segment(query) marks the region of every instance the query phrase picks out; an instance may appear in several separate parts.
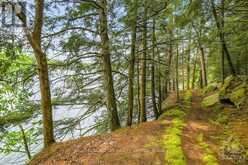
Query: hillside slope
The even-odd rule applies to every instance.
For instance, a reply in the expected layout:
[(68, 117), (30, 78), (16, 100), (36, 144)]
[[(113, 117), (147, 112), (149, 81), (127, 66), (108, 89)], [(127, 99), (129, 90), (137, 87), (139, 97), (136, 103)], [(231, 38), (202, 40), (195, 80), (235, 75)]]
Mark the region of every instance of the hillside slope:
[[(182, 102), (176, 103), (174, 94), (171, 94), (165, 102), (166, 107), (164, 112), (161, 116), (159, 120), (145, 123), (129, 128), (124, 128), (112, 133), (105, 134), (97, 136), (83, 137), (79, 139), (56, 144), (38, 154), (29, 164), (34, 165), (72, 165), (76, 164), (97, 165), (109, 164), (118, 165), (162, 165), (166, 164), (171, 165), (223, 165), (248, 164), (247, 154), (248, 144), (248, 109), (245, 101), (237, 107), (235, 103), (231, 103), (227, 98), (221, 102), (221, 97), (219, 96), (214, 99), (209, 99), (214, 102), (206, 106), (206, 99), (210, 98), (218, 92), (218, 94), (224, 90), (222, 85), (222, 87), (211, 88), (207, 89), (203, 92), (197, 91), (188, 91), (181, 94)], [(230, 83), (225, 90), (229, 89)], [(238, 86), (241, 84), (234, 84)]]

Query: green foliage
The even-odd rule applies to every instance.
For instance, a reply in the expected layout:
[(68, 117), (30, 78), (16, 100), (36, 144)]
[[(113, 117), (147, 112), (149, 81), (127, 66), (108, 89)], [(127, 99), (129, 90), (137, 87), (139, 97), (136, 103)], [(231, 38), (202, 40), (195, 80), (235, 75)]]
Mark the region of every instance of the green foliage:
[(183, 98), (185, 103), (188, 104), (192, 102), (192, 91), (191, 90), (187, 90), (184, 94), (184, 97)]
[(216, 114), (218, 115), (212, 119), (211, 120), (212, 123), (220, 125), (224, 125), (228, 124), (229, 119), (227, 115), (223, 113), (218, 113), (220, 114)]
[[(13, 152), (25, 152), (25, 149), (23, 143), (23, 135), (21, 130), (19, 130), (19, 132), (17, 127), (15, 131), (9, 131), (5, 132), (2, 134), (0, 134), (1, 141), (0, 148), (0, 152), (4, 154), (10, 154)], [(37, 129), (33, 128), (29, 129), (26, 129), (24, 133), (27, 141), (28, 145), (37, 144), (36, 138), (37, 134)]]
[(13, 111), (15, 112), (10, 112), (3, 116), (0, 116), (0, 126), (2, 127), (8, 125), (21, 123), (29, 119), (33, 116), (35, 109), (32, 107), (28, 107), (31, 109), (26, 110), (23, 112)]
[(206, 154), (205, 156), (204, 154), (203, 161), (206, 165), (219, 165), (218, 161), (217, 161), (216, 157), (210, 154)]
[(219, 83), (211, 83), (210, 85), (209, 83), (207, 87), (204, 87), (203, 92), (203, 94), (207, 94), (211, 92), (215, 92), (217, 89), (218, 91), (218, 89), (220, 85)]
[(238, 136), (235, 136), (232, 132), (228, 131), (227, 131), (225, 136), (222, 142), (222, 144), (221, 151), (223, 155), (234, 162), (237, 162), (239, 164), (243, 164), (248, 158), (247, 151), (241, 142)]

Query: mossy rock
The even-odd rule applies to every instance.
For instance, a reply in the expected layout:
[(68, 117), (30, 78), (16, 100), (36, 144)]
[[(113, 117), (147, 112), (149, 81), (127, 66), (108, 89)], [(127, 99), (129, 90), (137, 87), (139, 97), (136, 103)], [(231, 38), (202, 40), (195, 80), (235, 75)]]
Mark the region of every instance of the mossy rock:
[(229, 95), (230, 101), (234, 103), (235, 105), (235, 106), (239, 107), (246, 99), (247, 95), (247, 91), (246, 84), (242, 83), (244, 84), (242, 84), (234, 89), (232, 93), (230, 94)]
[(201, 106), (204, 107), (209, 107), (213, 106), (218, 103), (219, 103), (219, 93), (217, 93), (219, 92), (215, 93), (209, 96), (205, 97), (201, 103)]
[(231, 82), (235, 80), (235, 77), (233, 76), (228, 76), (224, 81), (224, 83), (220, 89), (219, 94), (220, 99), (222, 100), (227, 99), (226, 95), (228, 92), (228, 87), (232, 86), (231, 85)]
[(174, 108), (178, 105), (177, 103), (173, 102), (170, 100), (164, 100), (162, 103), (162, 107), (161, 105), (162, 111), (163, 111)]

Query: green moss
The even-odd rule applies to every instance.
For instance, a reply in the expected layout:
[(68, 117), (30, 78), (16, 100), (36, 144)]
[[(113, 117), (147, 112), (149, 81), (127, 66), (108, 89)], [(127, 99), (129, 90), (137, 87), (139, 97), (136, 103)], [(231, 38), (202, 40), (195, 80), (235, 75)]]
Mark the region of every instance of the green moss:
[(205, 154), (203, 158), (203, 162), (207, 165), (219, 165), (218, 161), (215, 156), (214, 156), (210, 154)]
[(163, 113), (159, 118), (159, 119), (163, 119), (167, 117), (177, 117), (181, 118), (185, 116), (187, 114), (178, 107), (176, 107), (171, 109), (170, 109)]
[(236, 78), (233, 76), (229, 76), (225, 79), (224, 83), (220, 89), (219, 93), (220, 99), (226, 99), (227, 89), (230, 85), (231, 87), (231, 82)]
[(187, 103), (191, 103), (192, 99), (192, 91), (191, 90), (187, 90), (184, 94), (184, 95), (183, 99), (184, 97), (184, 102)]
[(214, 105), (218, 103), (219, 101), (219, 93), (215, 93), (215, 94), (205, 97), (201, 103), (202, 107), (209, 107)]
[(184, 125), (184, 124), (183, 120), (182, 120), (178, 118), (172, 120), (172, 126), (166, 130), (166, 132), (163, 138), (162, 145), (162, 146), (165, 150), (166, 154), (165, 155), (166, 165), (172, 165), (170, 164), (177, 165), (186, 165), (186, 161), (185, 156), (181, 147), (182, 142), (181, 139), (182, 129)]
[(203, 160), (204, 164), (209, 165), (219, 165), (217, 158), (214, 155), (214, 154), (209, 147), (209, 145), (208, 144), (204, 142), (204, 138), (202, 133), (198, 135), (197, 138), (198, 144), (204, 151)]
[(230, 99), (235, 105), (236, 106), (238, 107), (245, 101), (246, 97), (246, 90), (245, 85), (241, 84), (243, 85), (241, 85), (234, 89), (234, 90), (230, 95)]

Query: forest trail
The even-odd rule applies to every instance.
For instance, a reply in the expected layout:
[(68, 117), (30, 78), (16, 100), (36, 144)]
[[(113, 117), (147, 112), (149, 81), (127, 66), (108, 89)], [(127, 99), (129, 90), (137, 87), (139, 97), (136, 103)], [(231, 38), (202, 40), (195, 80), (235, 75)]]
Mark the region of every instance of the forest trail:
[[(190, 105), (184, 103), (180, 105), (180, 113), (182, 112), (187, 114), (182, 118), (183, 124), (182, 128), (177, 126), (179, 121), (175, 122), (176, 117), (168, 116), (161, 117), (159, 120), (144, 123), (132, 126), (132, 128), (124, 128), (111, 133), (96, 136), (92, 136), (55, 144), (51, 147), (38, 154), (30, 163), (32, 165), (42, 164), (43, 165), (70, 165), (74, 164), (99, 165), (128, 165), (200, 165), (230, 165), (235, 164), (225, 158), (224, 160), (220, 148), (223, 146), (218, 138), (222, 135), (224, 131), (222, 127), (212, 123), (210, 121), (214, 114), (212, 108), (205, 108), (201, 107), (202, 98), (199, 94), (199, 92), (193, 91)], [(170, 97), (170, 103), (176, 103), (174, 93)], [(177, 111), (172, 108), (174, 114)], [(165, 114), (169, 111), (165, 111)]]
[[(199, 92), (194, 91), (192, 97), (192, 102), (189, 114), (186, 118), (186, 124), (183, 130), (182, 139), (182, 147), (185, 154), (187, 160), (187, 164), (192, 165), (203, 165), (207, 163), (202, 160), (204, 160), (204, 156), (210, 156), (217, 159), (219, 164), (231, 165), (233, 164), (229, 161), (221, 159), (220, 156), (221, 153), (218, 153), (218, 149), (221, 147), (219, 143), (215, 139), (214, 137), (218, 137), (221, 132), (223, 131), (222, 128), (210, 123), (209, 120), (210, 119), (212, 115), (211, 114), (212, 109), (208, 108), (203, 108), (200, 103), (201, 103), (201, 98), (198, 94)], [(208, 154), (206, 150), (209, 150), (211, 153), (211, 155)], [(205, 144), (205, 147), (202, 147), (200, 143)]]

